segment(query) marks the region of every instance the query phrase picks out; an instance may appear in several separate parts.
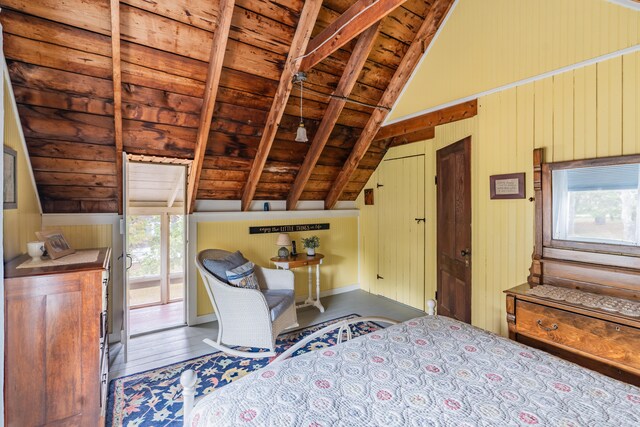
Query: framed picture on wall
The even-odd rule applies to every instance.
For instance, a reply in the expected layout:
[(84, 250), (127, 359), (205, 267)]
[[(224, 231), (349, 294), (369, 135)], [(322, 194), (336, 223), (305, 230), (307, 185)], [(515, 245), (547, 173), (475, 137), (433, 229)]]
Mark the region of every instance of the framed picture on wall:
[(516, 173), (490, 176), (490, 199), (520, 199), (525, 198), (525, 172), (521, 173)]
[(17, 155), (16, 151), (4, 145), (3, 170), (3, 209), (17, 209), (17, 170), (16, 161)]

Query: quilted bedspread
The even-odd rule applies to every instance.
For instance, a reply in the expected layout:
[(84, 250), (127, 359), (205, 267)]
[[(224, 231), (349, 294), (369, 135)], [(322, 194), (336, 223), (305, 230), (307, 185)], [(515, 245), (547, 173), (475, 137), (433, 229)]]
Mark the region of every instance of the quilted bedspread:
[(203, 398), (193, 410), (191, 426), (499, 426), (640, 426), (640, 389), (617, 381), (545, 353), (448, 318), (435, 316), (418, 318), (363, 336), (333, 347), (312, 352), (265, 367)]

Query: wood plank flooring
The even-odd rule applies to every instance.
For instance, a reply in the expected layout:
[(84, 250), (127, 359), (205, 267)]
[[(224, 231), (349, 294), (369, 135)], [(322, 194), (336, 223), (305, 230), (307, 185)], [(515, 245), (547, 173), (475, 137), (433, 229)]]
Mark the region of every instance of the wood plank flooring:
[[(190, 327), (182, 327), (137, 337), (130, 340), (128, 363), (124, 363), (121, 347), (119, 343), (112, 345), (110, 349), (111, 366), (110, 371), (110, 379), (154, 369), (164, 366), (215, 352), (215, 350), (201, 341), (205, 338), (215, 339), (217, 335), (217, 321)], [(300, 327), (304, 327), (353, 313), (363, 316), (379, 315), (402, 321), (424, 315), (424, 312), (380, 296), (374, 295), (358, 290), (321, 299), (325, 309), (325, 313), (320, 313), (315, 307), (308, 307), (298, 310), (298, 320)]]
[(146, 307), (136, 308), (131, 309), (130, 316), (131, 334), (134, 335), (148, 332), (160, 329), (164, 329), (185, 324), (184, 307), (183, 301), (177, 301), (171, 303)]

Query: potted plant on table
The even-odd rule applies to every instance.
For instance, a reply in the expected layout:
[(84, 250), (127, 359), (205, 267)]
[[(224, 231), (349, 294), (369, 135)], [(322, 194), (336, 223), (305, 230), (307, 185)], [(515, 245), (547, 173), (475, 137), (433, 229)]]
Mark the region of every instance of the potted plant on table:
[(319, 242), (319, 238), (316, 236), (312, 236), (310, 237), (301, 239), (304, 247), (306, 248), (308, 257), (309, 256), (315, 256), (315, 249), (319, 247), (320, 246)]

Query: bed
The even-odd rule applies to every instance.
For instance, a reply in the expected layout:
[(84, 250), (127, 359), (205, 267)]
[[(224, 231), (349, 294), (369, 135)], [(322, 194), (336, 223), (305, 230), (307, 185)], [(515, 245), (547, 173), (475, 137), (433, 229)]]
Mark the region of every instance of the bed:
[(539, 425), (556, 426), (640, 426), (640, 389), (507, 339), (446, 317), (427, 316), (407, 321), (331, 347), (273, 363), (201, 399), (193, 409), (185, 408), (188, 416), (184, 423), (194, 427), (207, 426), (479, 426)]

